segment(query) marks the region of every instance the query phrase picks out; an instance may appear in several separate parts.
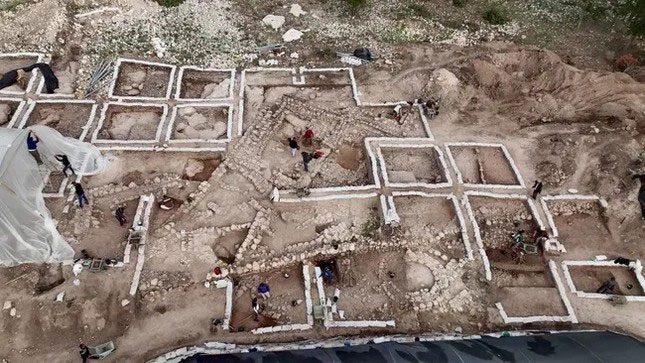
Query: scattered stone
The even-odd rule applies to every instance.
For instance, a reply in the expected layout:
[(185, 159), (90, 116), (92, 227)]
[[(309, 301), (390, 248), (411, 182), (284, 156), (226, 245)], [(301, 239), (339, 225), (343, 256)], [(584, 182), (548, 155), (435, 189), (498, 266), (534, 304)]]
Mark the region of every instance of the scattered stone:
[(282, 27), (282, 26), (285, 22), (285, 17), (283, 16), (278, 16), (270, 14), (264, 17), (262, 21), (265, 25), (269, 26), (275, 30), (277, 30)]
[(5, 301), (3, 305), (3, 309), (1, 310), (7, 310), (12, 308), (12, 302), (10, 301)]
[(121, 306), (124, 307), (130, 303), (131, 302), (127, 299), (123, 299), (121, 302)]
[(289, 13), (296, 17), (301, 17), (299, 16), (303, 15), (307, 13), (302, 9), (301, 5), (297, 4), (292, 4), (290, 8), (290, 9)]
[(290, 42), (298, 40), (302, 37), (303, 33), (300, 31), (293, 28), (291, 28), (281, 36), (284, 42)]

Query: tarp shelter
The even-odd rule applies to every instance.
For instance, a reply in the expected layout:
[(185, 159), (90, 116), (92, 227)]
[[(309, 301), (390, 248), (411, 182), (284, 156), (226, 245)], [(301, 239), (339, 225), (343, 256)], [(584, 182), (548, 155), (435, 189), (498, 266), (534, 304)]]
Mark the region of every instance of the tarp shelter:
[[(0, 266), (12, 266), (24, 263), (51, 263), (67, 261), (73, 259), (74, 251), (57, 230), (54, 220), (46, 207), (42, 191), (43, 187), (43, 178), (47, 171), (63, 169), (61, 163), (55, 159), (55, 155), (66, 155), (77, 175), (91, 175), (99, 173), (107, 167), (107, 161), (96, 147), (78, 140), (62, 136), (58, 131), (41, 125), (22, 129), (14, 129), (0, 128)], [(39, 166), (27, 148), (27, 139), (30, 132), (40, 139), (37, 149), (44, 165)]]

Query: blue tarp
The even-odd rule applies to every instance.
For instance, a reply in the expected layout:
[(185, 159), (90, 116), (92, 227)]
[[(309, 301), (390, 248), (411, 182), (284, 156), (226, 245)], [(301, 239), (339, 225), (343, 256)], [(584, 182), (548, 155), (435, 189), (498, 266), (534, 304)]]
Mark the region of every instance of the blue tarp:
[(631, 337), (611, 332), (566, 332), (568, 333), (546, 334), (499, 338), (489, 337), (475, 339), (404, 343), (391, 342), (334, 348), (325, 348), (272, 352), (256, 352), (233, 354), (195, 356), (184, 360), (184, 363), (220, 362), (225, 363), (252, 363), (256, 362), (271, 363), (299, 362), (311, 363), (345, 362), (350, 363), (423, 362), (449, 363), (504, 362), (578, 362), (582, 363), (603, 362), (632, 363), (645, 362), (645, 343)]

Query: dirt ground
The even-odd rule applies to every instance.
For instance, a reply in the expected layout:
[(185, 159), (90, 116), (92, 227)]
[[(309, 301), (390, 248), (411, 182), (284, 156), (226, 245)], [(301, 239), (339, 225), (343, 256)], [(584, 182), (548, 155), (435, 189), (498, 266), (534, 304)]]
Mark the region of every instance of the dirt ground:
[[(77, 253), (124, 261), (129, 228), (142, 195), (155, 195), (145, 249), (131, 249), (128, 263), (98, 272), (83, 271), (76, 277), (69, 266), (32, 264), (0, 269), (0, 303), (9, 307), (0, 312), (0, 359), (67, 362), (77, 359), (78, 342), (94, 345), (113, 340), (118, 349), (107, 361), (143, 362), (176, 348), (216, 341), (250, 344), (310, 340), (339, 336), (431, 333), (468, 334), (510, 330), (611, 329), (645, 338), (642, 303), (613, 306), (607, 302), (581, 298), (564, 289), (579, 323), (505, 324), (494, 303), (500, 302), (510, 317), (568, 314), (547, 264), (553, 259), (562, 280), (561, 260), (589, 260), (599, 255), (643, 260), (645, 231), (636, 199), (639, 184), (630, 175), (645, 172), (645, 88), (639, 64), (623, 72), (615, 67), (615, 58), (640, 46), (637, 39), (628, 48), (626, 40), (585, 20), (553, 39), (558, 23), (572, 23), (571, 18), (542, 19), (536, 9), (510, 5), (513, 22), (503, 26), (486, 25), (479, 20), (487, 5), (475, 0), (461, 11), (449, 1), (433, 3), (434, 19), (419, 9), (430, 4), (374, 3), (349, 18), (349, 10), (317, 2), (300, 3), (308, 14), (295, 17), (281, 3), (237, 1), (190, 2), (171, 9), (140, 1), (61, 4), (45, 0), (16, 5), (21, 17), (12, 8), (0, 10), (0, 50), (54, 52), (52, 64), (61, 82), (59, 93), (82, 95), (93, 68), (103, 59), (131, 57), (181, 66), (237, 67), (232, 104), (234, 137), (222, 153), (201, 150), (171, 151), (159, 141), (154, 151), (101, 150), (111, 161), (106, 172), (81, 179), (90, 203), (81, 210), (67, 188), (63, 198), (47, 198), (46, 202), (62, 234)], [(524, 228), (529, 238), (536, 224), (525, 200), (468, 196), (493, 273), (489, 282), (462, 198), (469, 187), (462, 185), (432, 191), (415, 187), (376, 188), (365, 137), (430, 138), (445, 153), (447, 142), (502, 143), (507, 147), (524, 181), (543, 180), (545, 194), (596, 194), (608, 200), (607, 209), (547, 202), (567, 253), (517, 256), (511, 249), (511, 233)], [(310, 330), (254, 335), (248, 331), (257, 327), (307, 323), (302, 263), (335, 263), (336, 279), (324, 288), (327, 298), (340, 289), (337, 320), (395, 320), (396, 327), (368, 329), (324, 327), (318, 320)], [(531, 190), (486, 189), (489, 184), (516, 185), (518, 181), (500, 148), (450, 147), (465, 181), (501, 195), (530, 194)], [(389, 178), (396, 183), (456, 181), (455, 169), (442, 172), (435, 153), (383, 148)], [(113, 106), (98, 137), (109, 140), (154, 140), (160, 120), (159, 108)], [(124, 63), (116, 79), (115, 96), (166, 97), (170, 69)], [(228, 74), (186, 71), (179, 99), (162, 100), (170, 109), (188, 97), (206, 101), (228, 97)], [(627, 269), (570, 268), (578, 289), (593, 292), (607, 277), (616, 276), (621, 294), (643, 294)], [(354, 68), (356, 95), (348, 71), (304, 72), (299, 67), (349, 67), (335, 58), (335, 51), (349, 51), (364, 43), (378, 58)], [(404, 105), (401, 121), (395, 121), (392, 106), (357, 106), (355, 95), (362, 103), (397, 102), (436, 97), (440, 112), (424, 125), (417, 106)], [(79, 107), (67, 105), (51, 117), (37, 107), (31, 117), (58, 118), (55, 128), (73, 137), (88, 120)], [(211, 324), (226, 315), (226, 288), (217, 289), (211, 275), (215, 266), (225, 269), (234, 285), (230, 332)], [(176, 125), (203, 126), (221, 140), (228, 115), (216, 108), (196, 121), (177, 119)], [(442, 197), (397, 196), (392, 199), (400, 222), (386, 226), (381, 196), (387, 199), (396, 191), (438, 192)], [(259, 322), (248, 318), (259, 282), (267, 280), (273, 291)], [(254, 46), (281, 42), (284, 29), (311, 29), (279, 52), (259, 52)], [(286, 26), (275, 32), (260, 21), (270, 12), (286, 17)], [(240, 70), (269, 64), (279, 67), (295, 67), (293, 71), (247, 71), (242, 85)], [(305, 173), (300, 152), (322, 152)], [(100, 6), (118, 6), (119, 10), (73, 18)], [(301, 147), (295, 157), (290, 156), (286, 138), (296, 137)], [(117, 206), (124, 206), (127, 223), (121, 227), (113, 214)], [(0, 57), (0, 73), (27, 64), (6, 61)], [(305, 145), (302, 134), (307, 126), (316, 133), (312, 145)], [(164, 211), (157, 202), (165, 195), (172, 198), (173, 209)], [(93, 98), (101, 105), (108, 101), (106, 86)], [(134, 271), (140, 255), (144, 264), (140, 277)], [(275, 188), (280, 189), (281, 201), (272, 200)], [(140, 281), (137, 291), (131, 296), (132, 281)], [(456, 210), (463, 212), (465, 225), (460, 224)], [(546, 221), (539, 199), (537, 213)], [(469, 260), (464, 243), (474, 250)], [(18, 98), (40, 100), (38, 94)], [(313, 277), (311, 294), (318, 295)], [(457, 198), (457, 210), (447, 195)], [(171, 137), (181, 139), (177, 127)]]

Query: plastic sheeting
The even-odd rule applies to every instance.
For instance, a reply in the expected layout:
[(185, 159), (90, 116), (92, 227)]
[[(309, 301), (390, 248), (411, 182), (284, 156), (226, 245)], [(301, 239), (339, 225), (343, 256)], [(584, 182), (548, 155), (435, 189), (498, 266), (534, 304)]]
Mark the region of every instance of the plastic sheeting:
[[(43, 175), (47, 174), (47, 170), (62, 170), (62, 164), (54, 158), (56, 154), (66, 154), (77, 175), (91, 175), (99, 173), (107, 167), (107, 161), (96, 147), (78, 140), (62, 136), (59, 132), (48, 127), (40, 125), (21, 130), (0, 128), (0, 266), (12, 266), (24, 263), (50, 263), (61, 262), (73, 259), (74, 251), (58, 232), (55, 223), (46, 207), (42, 193), (43, 185)], [(30, 131), (39, 138), (38, 149), (43, 165), (39, 167), (35, 159), (28, 151), (26, 141)]]

